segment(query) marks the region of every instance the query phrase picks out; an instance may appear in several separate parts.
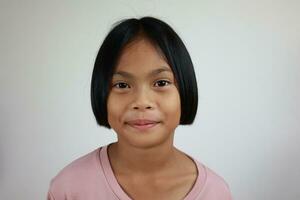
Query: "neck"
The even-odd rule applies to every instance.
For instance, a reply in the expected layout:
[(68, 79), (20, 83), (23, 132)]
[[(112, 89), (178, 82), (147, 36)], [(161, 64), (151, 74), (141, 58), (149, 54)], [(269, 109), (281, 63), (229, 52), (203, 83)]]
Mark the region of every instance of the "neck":
[(113, 168), (116, 173), (125, 174), (133, 173), (138, 174), (156, 174), (160, 173), (165, 170), (170, 169), (171, 166), (174, 166), (174, 161), (176, 156), (178, 152), (177, 150), (173, 145), (173, 138), (172, 140), (168, 140), (164, 143), (160, 144), (156, 146), (144, 148), (136, 147), (126, 143), (123, 143), (119, 141), (110, 145), (108, 149), (108, 153), (110, 158), (111, 164)]

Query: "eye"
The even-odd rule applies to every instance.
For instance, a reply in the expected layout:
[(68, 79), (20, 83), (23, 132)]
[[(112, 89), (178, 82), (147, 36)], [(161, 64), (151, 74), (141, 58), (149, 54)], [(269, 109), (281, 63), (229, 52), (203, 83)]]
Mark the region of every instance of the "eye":
[(127, 83), (121, 82), (117, 83), (112, 86), (115, 87), (119, 89), (130, 88), (130, 87)]
[(155, 86), (162, 87), (169, 85), (171, 82), (166, 80), (159, 80), (155, 82)]

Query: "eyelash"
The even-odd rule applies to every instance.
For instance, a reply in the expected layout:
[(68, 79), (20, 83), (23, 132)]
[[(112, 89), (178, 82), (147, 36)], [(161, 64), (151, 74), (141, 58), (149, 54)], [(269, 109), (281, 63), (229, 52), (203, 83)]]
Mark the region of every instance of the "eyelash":
[[(159, 87), (163, 87), (167, 86), (171, 84), (171, 82), (166, 80), (159, 80), (155, 82), (155, 84), (161, 82), (163, 82), (167, 84), (163, 86), (157, 86)], [(117, 86), (120, 84), (127, 84), (125, 85), (129, 86), (127, 83), (123, 82), (119, 82), (115, 84), (112, 86), (117, 88), (120, 89), (124, 89), (126, 88), (115, 87)]]

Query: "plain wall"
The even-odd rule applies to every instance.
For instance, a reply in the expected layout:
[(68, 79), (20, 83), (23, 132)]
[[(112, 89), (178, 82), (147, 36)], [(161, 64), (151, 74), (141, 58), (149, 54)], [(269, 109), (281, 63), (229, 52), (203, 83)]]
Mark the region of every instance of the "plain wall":
[(114, 22), (127, 17), (140, 17), (149, 15), (160, 18), (170, 24), (184, 40), (194, 63), (199, 86), (199, 107), (197, 117), (193, 126), (179, 126), (175, 135), (175, 143), (177, 147), (194, 157), (221, 175), (229, 184), (235, 200), (283, 200), (300, 200), (299, 180), (300, 176), (300, 111), (299, 107), (300, 97), (300, 1), (285, 0), (277, 1), (258, 0), (250, 1), (225, 0), (221, 1), (202, 0), (198, 1), (130, 1), (126, 0), (94, 1), (1, 1), (0, 6), (0, 133), (0, 199), (20, 199), (24, 200), (45, 199), (50, 180), (62, 168), (75, 159), (101, 146), (117, 140), (114, 132), (97, 126), (90, 104), (90, 82), (94, 60), (101, 43)]

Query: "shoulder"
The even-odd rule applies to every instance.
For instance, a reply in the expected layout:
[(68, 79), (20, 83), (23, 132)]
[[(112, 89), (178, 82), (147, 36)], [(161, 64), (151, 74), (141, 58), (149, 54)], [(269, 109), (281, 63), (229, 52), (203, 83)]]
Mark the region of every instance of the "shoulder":
[(208, 167), (198, 161), (196, 161), (199, 166), (202, 166), (203, 171), (205, 179), (201, 193), (201, 199), (209, 199), (228, 200), (232, 200), (232, 196), (231, 194), (230, 187), (223, 177)]
[(212, 185), (218, 189), (222, 190), (227, 191), (229, 190), (229, 186), (227, 182), (226, 182), (224, 178), (208, 167), (205, 166), (207, 173), (207, 183), (208, 185)]
[(86, 174), (88, 171), (89, 170), (93, 169), (97, 163), (97, 157), (100, 148), (96, 148), (98, 149), (92, 151), (92, 152), (87, 153), (87, 154), (80, 157), (70, 163), (62, 169), (59, 172), (52, 180), (52, 182), (55, 181), (63, 181), (67, 179), (68, 180), (76, 178), (78, 178), (83, 174), (87, 175)]
[(82, 187), (85, 184), (93, 181), (96, 177), (100, 176), (99, 170), (100, 164), (99, 157), (99, 153), (100, 147), (87, 154), (76, 159), (59, 171), (59, 173), (51, 179), (49, 191), (50, 194), (55, 193), (55, 194), (62, 193), (67, 193), (71, 191), (79, 191)]

